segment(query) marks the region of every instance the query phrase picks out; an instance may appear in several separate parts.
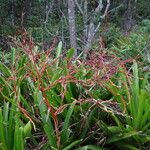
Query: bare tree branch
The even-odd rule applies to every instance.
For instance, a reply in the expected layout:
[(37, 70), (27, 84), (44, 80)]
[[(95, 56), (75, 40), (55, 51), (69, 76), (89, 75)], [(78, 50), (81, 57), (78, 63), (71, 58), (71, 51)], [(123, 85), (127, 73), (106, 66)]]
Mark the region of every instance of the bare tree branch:
[(103, 7), (103, 5), (102, 0), (99, 0), (98, 5), (95, 10), (95, 12), (96, 14), (102, 11)]
[[(100, 19), (98, 22), (96, 20), (98, 15), (99, 15), (103, 8), (103, 1), (101, 0), (99, 0), (99, 3), (97, 7), (94, 12), (95, 14), (93, 18), (90, 23), (88, 30), (88, 35), (85, 47), (84, 49), (86, 50), (90, 48), (93, 40), (95, 36), (95, 35), (99, 28), (102, 22), (101, 21)], [(104, 19), (108, 13), (108, 12), (110, 5), (110, 0), (107, 0), (107, 4), (105, 8), (104, 13), (102, 16), (98, 16), (102, 19)]]
[(68, 0), (68, 14), (69, 28), (70, 39), (70, 43), (71, 47), (75, 49), (74, 57), (77, 57), (77, 45), (76, 36), (76, 32), (75, 17), (75, 5), (74, 0)]
[[(106, 1), (106, 5), (103, 4), (103, 2), (104, 0), (97, 0), (98, 2), (98, 4), (96, 8), (90, 12), (88, 12), (88, 1), (86, 0), (80, 0), (82, 1), (77, 0), (73, 0), (80, 12), (83, 17), (84, 28), (83, 33), (83, 42), (85, 43), (84, 46), (84, 50), (87, 50), (91, 48), (92, 42), (98, 30), (102, 23), (102, 21), (107, 15), (109, 10), (110, 4), (110, 0), (105, 0)], [(81, 2), (82, 4), (78, 3)], [(105, 9), (104, 7), (105, 5)], [(93, 15), (90, 15), (91, 14)]]
[(84, 29), (83, 31), (84, 39), (83, 38), (84, 42), (85, 44), (88, 36), (88, 24), (87, 26), (88, 18), (87, 5), (87, 0), (85, 0), (84, 5), (84, 10), (83, 8), (84, 12), (83, 19), (84, 25)]
[[(101, 17), (102, 19), (106, 17), (107, 16), (110, 5), (110, 0), (107, 0), (107, 3), (103, 16)], [(101, 24), (101, 22), (99, 22), (94, 32), (96, 33), (99, 28)]]
[(47, 2), (46, 6), (45, 10), (46, 8), (45, 20), (44, 24), (46, 25), (48, 23), (49, 15), (52, 11), (53, 5), (54, 5), (54, 1), (50, 2), (51, 3)]
[(82, 11), (82, 7), (81, 9), (79, 2), (78, 4), (78, 0), (74, 0), (74, 1), (78, 8), (81, 14), (84, 15), (84, 12)]
[(107, 6), (106, 7), (103, 15), (102, 18), (105, 18), (108, 13), (108, 12), (110, 5), (110, 0), (107, 0)]

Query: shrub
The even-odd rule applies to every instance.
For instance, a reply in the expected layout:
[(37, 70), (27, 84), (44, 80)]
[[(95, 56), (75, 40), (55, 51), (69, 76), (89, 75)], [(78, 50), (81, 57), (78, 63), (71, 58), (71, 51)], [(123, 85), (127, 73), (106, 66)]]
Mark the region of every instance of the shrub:
[(115, 50), (118, 55), (124, 59), (133, 58), (141, 61), (145, 63), (150, 63), (150, 49), (149, 51), (150, 47), (149, 40), (150, 42), (149, 31), (149, 20), (143, 20), (141, 26), (136, 27), (135, 31), (132, 32), (125, 36), (123, 35), (118, 38), (116, 38), (116, 42), (114, 39), (115, 43), (113, 45), (112, 50)]

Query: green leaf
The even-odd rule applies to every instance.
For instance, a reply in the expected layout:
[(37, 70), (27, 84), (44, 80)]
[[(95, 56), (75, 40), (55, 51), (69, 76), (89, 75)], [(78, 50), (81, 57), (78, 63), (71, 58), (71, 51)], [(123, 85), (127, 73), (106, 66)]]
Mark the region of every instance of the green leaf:
[(2, 109), (0, 107), (0, 144), (1, 142), (4, 146), (5, 143), (5, 139), (4, 132), (3, 120)]
[(124, 133), (120, 133), (117, 135), (115, 135), (107, 140), (107, 143), (111, 143), (119, 141), (125, 139), (129, 138), (133, 136), (138, 135), (138, 132), (134, 131), (130, 131), (132, 132)]
[(18, 122), (19, 124), (19, 121), (17, 117), (16, 118), (16, 124), (14, 138), (14, 146), (13, 150), (24, 150), (24, 146), (23, 133), (23, 127), (19, 127)]
[(113, 133), (117, 134), (115, 133), (120, 133), (121, 132), (121, 128), (117, 126), (112, 126), (108, 127), (108, 129), (111, 133), (115, 134)]
[(56, 53), (56, 58), (59, 58), (61, 53), (62, 47), (62, 41), (60, 41), (56, 50), (57, 50)]
[(145, 127), (145, 125), (147, 121), (150, 117), (150, 106), (149, 104), (149, 108), (145, 110), (145, 112), (143, 116), (142, 115), (141, 125), (141, 129), (144, 125)]
[[(146, 97), (146, 91), (145, 90), (141, 90), (141, 94), (139, 96), (139, 101), (137, 114), (135, 120), (134, 118), (135, 128), (138, 129), (140, 128), (140, 124), (142, 123), (141, 120), (141, 118), (143, 118), (145, 103)], [(146, 118), (144, 118), (144, 119), (148, 119)]]
[(23, 129), (24, 135), (24, 137), (29, 137), (31, 134), (31, 130), (32, 128), (30, 120), (24, 127)]
[(139, 150), (141, 149), (134, 147), (136, 146), (125, 144), (122, 146), (121, 145), (122, 148), (130, 150)]
[(5, 146), (3, 143), (2, 143), (0, 143), (0, 150), (7, 150), (6, 144)]
[(4, 117), (4, 121), (7, 122), (8, 120), (9, 107), (9, 102), (6, 103), (5, 101), (4, 103), (3, 113)]
[(71, 130), (70, 132), (69, 128), (70, 124), (70, 119), (74, 109), (75, 104), (73, 104), (75, 103), (71, 104), (71, 106), (70, 106), (66, 115), (66, 116), (63, 127), (62, 131), (61, 136), (63, 143), (67, 142), (70, 135)]
[(139, 92), (139, 79), (138, 70), (138, 66), (136, 62), (134, 61), (132, 68), (133, 68), (134, 82), (135, 89), (138, 94)]
[(9, 117), (8, 126), (9, 124), (8, 129), (8, 136), (9, 134), (8, 139), (8, 143), (7, 146), (8, 144), (8, 149), (12, 149), (14, 141), (14, 137), (15, 127), (16, 125), (14, 117), (16, 113), (16, 105), (14, 104), (13, 103), (9, 109)]
[(74, 54), (75, 50), (76, 49), (72, 48), (68, 50), (68, 53), (66, 59), (67, 57), (67, 60), (72, 58)]
[(77, 140), (73, 142), (69, 145), (66, 147), (62, 149), (64, 150), (73, 150), (71, 149), (82, 141), (82, 139), (78, 140)]
[(16, 49), (14, 48), (12, 48), (11, 53), (11, 63), (12, 67), (13, 67), (15, 63), (15, 59)]
[(57, 145), (55, 133), (52, 123), (48, 124), (45, 124), (44, 127), (45, 132), (48, 138), (49, 143), (51, 147), (56, 148), (57, 148)]
[(46, 121), (47, 123), (46, 118), (46, 113), (47, 109), (45, 104), (43, 102), (43, 97), (41, 91), (40, 92), (38, 88), (36, 88), (33, 95), (34, 101), (34, 102), (38, 107), (40, 111), (41, 119), (42, 117), (42, 121), (45, 125)]
[(59, 63), (59, 58), (61, 53), (62, 47), (62, 41), (60, 41), (56, 50), (57, 50), (56, 53), (56, 57), (57, 61), (56, 64), (56, 69), (58, 67)]
[(24, 67), (26, 66), (25, 62), (26, 64), (26, 58), (27, 58), (25, 54), (21, 56), (18, 62), (17, 71), (18, 69), (18, 75), (17, 73), (18, 77), (19, 77), (24, 75), (26, 70), (25, 69)]
[(61, 74), (63, 70), (60, 68), (59, 69), (59, 70), (54, 72), (54, 75), (52, 77), (51, 82), (53, 82), (60, 78), (61, 76)]
[(0, 61), (0, 73), (5, 77), (7, 77), (11, 76), (11, 72), (9, 68), (2, 63)]
[(99, 147), (92, 145), (88, 145), (81, 147), (74, 150), (108, 150), (108, 149), (100, 147)]

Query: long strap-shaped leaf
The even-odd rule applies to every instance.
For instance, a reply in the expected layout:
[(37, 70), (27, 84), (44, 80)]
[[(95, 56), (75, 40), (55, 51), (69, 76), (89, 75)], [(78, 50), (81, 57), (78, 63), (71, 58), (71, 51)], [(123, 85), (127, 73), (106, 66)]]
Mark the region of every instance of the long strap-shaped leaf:
[(2, 110), (0, 107), (0, 150), (1, 148), (7, 150), (6, 144), (5, 141), (4, 132), (3, 119)]
[(75, 104), (73, 103), (72, 103), (68, 110), (68, 112), (67, 112), (63, 127), (61, 136), (63, 143), (67, 141), (70, 135), (70, 130), (69, 129), (70, 123), (70, 119), (74, 109)]

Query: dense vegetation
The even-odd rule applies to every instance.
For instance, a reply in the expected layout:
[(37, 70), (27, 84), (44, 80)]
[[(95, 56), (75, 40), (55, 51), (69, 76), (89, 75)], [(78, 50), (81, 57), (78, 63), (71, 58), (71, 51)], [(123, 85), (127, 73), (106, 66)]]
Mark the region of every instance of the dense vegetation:
[(35, 0), (31, 1), (27, 0), (0, 0), (1, 6), (0, 23), (0, 128), (0, 150), (104, 150), (146, 150), (150, 149), (150, 25), (149, 0), (134, 1), (130, 0), (115, 1), (87, 0), (83, 1), (77, 0)]

